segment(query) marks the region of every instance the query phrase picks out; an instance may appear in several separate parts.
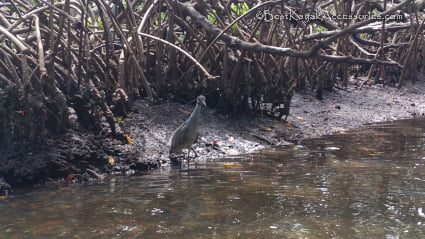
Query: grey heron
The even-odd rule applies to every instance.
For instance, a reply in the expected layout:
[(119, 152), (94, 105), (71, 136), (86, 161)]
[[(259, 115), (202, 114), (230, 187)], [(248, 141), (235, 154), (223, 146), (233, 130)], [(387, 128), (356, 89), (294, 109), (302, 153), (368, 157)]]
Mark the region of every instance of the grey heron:
[(198, 128), (198, 123), (200, 115), (201, 109), (203, 106), (206, 107), (206, 97), (200, 94), (197, 98), (197, 102), (195, 107), (189, 118), (174, 131), (171, 138), (169, 153), (171, 154), (180, 152), (184, 149), (188, 149), (188, 159), (187, 157), (188, 165), (189, 169), (190, 154), (190, 150), (193, 150), (196, 156), (198, 156), (192, 146), (195, 141), (196, 141)]

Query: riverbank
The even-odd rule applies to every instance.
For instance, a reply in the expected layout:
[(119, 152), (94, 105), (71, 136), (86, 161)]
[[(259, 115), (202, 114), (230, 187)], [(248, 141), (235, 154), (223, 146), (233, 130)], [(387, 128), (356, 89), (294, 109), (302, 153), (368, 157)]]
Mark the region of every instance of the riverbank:
[[(216, 110), (207, 108), (203, 111), (200, 122), (198, 142), (193, 146), (199, 155), (198, 161), (220, 157), (226, 157), (255, 152), (274, 145), (301, 144), (304, 139), (349, 130), (371, 123), (418, 117), (423, 117), (425, 110), (425, 82), (421, 81), (413, 85), (409, 82), (400, 90), (380, 85), (366, 86), (361, 89), (357, 86), (359, 82), (352, 81), (345, 90), (338, 89), (324, 94), (324, 100), (317, 100), (312, 92), (303, 92), (295, 94), (292, 100), (290, 114), (286, 122), (275, 120), (264, 116), (254, 117), (239, 117), (224, 115)], [(65, 182), (90, 180), (103, 177), (108, 174), (132, 174), (138, 171), (152, 169), (168, 164), (168, 142), (172, 133), (189, 115), (193, 108), (193, 104), (185, 105), (166, 101), (153, 105), (146, 101), (141, 100), (134, 103), (133, 112), (120, 123), (122, 130), (128, 134), (127, 143), (104, 136), (96, 136), (81, 130), (70, 131), (61, 137), (50, 140), (47, 144), (38, 147), (22, 145), (16, 145), (7, 151), (1, 153), (0, 164), (0, 191), (8, 190), (8, 185), (28, 185), (32, 183), (49, 181), (56, 184), (59, 177)]]
[(355, 81), (350, 84), (346, 90), (336, 90), (333, 92), (329, 92), (324, 95), (324, 100), (320, 101), (308, 94), (297, 94), (293, 99), (291, 107), (291, 114), (288, 120), (294, 122), (300, 129), (303, 138), (315, 137), (361, 127), (367, 124), (404, 119), (424, 117), (425, 109), (425, 83), (423, 80), (414, 84), (408, 82), (399, 90), (393, 87), (383, 87), (382, 85), (364, 86), (361, 90), (358, 86), (361, 81)]
[[(423, 117), (425, 112), (425, 82), (418, 82), (414, 84), (409, 82), (401, 89), (385, 87), (381, 85), (365, 86), (361, 89), (357, 86), (360, 82), (352, 81), (346, 89), (336, 89), (332, 92), (326, 92), (323, 100), (317, 100), (312, 92), (296, 93), (292, 100), (290, 114), (286, 122), (276, 120), (266, 117), (245, 117), (226, 116), (213, 109), (206, 109), (203, 113), (200, 123), (199, 133), (200, 137), (194, 147), (200, 156), (199, 160), (209, 158), (230, 156), (254, 152), (274, 145), (301, 144), (304, 139), (350, 130), (361, 127), (366, 124), (419, 117)], [(165, 103), (158, 105), (150, 106), (145, 102), (137, 102), (135, 106), (136, 113), (124, 122), (124, 129), (132, 133), (136, 141), (143, 140), (144, 150), (143, 157), (152, 158), (156, 157), (161, 161), (166, 161), (167, 153), (167, 143), (174, 129), (188, 117), (188, 113), (192, 110), (193, 105), (185, 106), (174, 103)]]

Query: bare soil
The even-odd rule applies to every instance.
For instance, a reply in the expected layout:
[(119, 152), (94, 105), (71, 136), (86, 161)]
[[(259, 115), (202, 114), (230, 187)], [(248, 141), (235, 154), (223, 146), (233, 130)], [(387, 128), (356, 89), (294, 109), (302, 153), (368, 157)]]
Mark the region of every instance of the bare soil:
[[(425, 82), (420, 82), (413, 84), (409, 82), (401, 89), (379, 85), (358, 87), (360, 82), (352, 81), (346, 89), (325, 93), (324, 100), (317, 100), (312, 92), (296, 93), (292, 99), (291, 112), (286, 122), (273, 119), (263, 116), (256, 117), (242, 116), (241, 117), (224, 115), (213, 109), (206, 108), (203, 112), (201, 117), (198, 141), (194, 146), (200, 157), (196, 160), (204, 160), (210, 158), (225, 157), (255, 152), (273, 145), (296, 144), (301, 144), (304, 139), (335, 133), (361, 127), (366, 124), (418, 117), (422, 117), (425, 112)], [(168, 162), (168, 142), (172, 133), (183, 121), (189, 117), (188, 113), (192, 110), (194, 106), (167, 102), (156, 105), (150, 105), (146, 102), (140, 101), (135, 104), (135, 113), (128, 118), (123, 124), (123, 129), (130, 133), (136, 144), (126, 146), (141, 148), (141, 158), (157, 159), (155, 161)]]
[[(324, 93), (324, 100), (317, 100), (312, 92), (301, 92), (293, 96), (290, 114), (286, 121), (272, 119), (266, 116), (229, 116), (210, 108), (204, 109), (202, 113), (198, 139), (194, 146), (199, 156), (196, 160), (200, 161), (213, 158), (226, 157), (255, 152), (274, 145), (301, 144), (305, 139), (358, 128), (371, 123), (418, 117), (423, 117), (425, 110), (425, 81), (414, 84), (409, 82), (400, 90), (380, 85), (366, 86), (361, 89), (357, 86), (360, 82), (352, 81), (345, 90), (336, 90)], [(65, 181), (88, 180), (102, 177), (107, 174), (132, 174), (138, 171), (156, 168), (169, 163), (168, 143), (172, 133), (188, 117), (194, 106), (193, 104), (182, 105), (177, 103), (164, 101), (154, 105), (144, 100), (140, 100), (134, 103), (133, 111), (127, 119), (120, 123), (122, 130), (128, 134), (131, 143), (119, 141), (108, 137), (98, 136), (79, 130), (71, 131), (60, 137), (52, 140), (45, 145), (38, 147), (23, 145), (17, 145), (6, 151), (0, 152), (0, 194), (14, 185), (32, 184), (52, 179), (55, 183), (59, 177)]]
[(364, 86), (361, 90), (358, 86), (360, 82), (352, 82), (346, 90), (336, 90), (333, 92), (329, 92), (324, 95), (324, 100), (320, 101), (308, 94), (296, 94), (292, 100), (291, 109), (291, 114), (288, 120), (294, 123), (299, 129), (303, 139), (312, 137), (316, 137), (350, 129), (362, 127), (367, 124), (404, 119), (423, 117), (425, 112), (425, 82), (421, 81), (414, 84), (408, 82), (399, 90), (393, 87), (384, 87), (380, 85)]

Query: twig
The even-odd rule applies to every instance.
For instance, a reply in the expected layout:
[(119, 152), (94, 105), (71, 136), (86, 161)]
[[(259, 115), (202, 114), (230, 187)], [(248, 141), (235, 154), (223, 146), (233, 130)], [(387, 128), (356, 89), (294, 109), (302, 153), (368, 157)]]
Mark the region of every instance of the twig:
[(274, 145), (274, 143), (269, 140), (264, 138), (264, 137), (251, 133), (250, 134), (250, 135), (256, 138), (264, 141), (270, 145)]
[(40, 31), (39, 19), (37, 15), (33, 15), (34, 19), (35, 29), (37, 41), (38, 51), (38, 55), (39, 59), (38, 64), (39, 62), (40, 75), (40, 79), (42, 79), (44, 75), (48, 74), (47, 73), (47, 70), (45, 66), (45, 59), (42, 41)]
[(167, 45), (176, 49), (181, 52), (186, 56), (192, 61), (194, 62), (196, 66), (198, 66), (201, 70), (207, 77), (211, 79), (216, 78), (216, 76), (211, 75), (197, 60), (188, 53), (179, 47), (167, 41), (152, 35), (144, 33), (139, 32), (139, 35), (153, 39), (157, 41), (159, 41)]
[[(22, 53), (26, 53), (29, 52), (30, 48), (27, 47), (25, 43), (21, 41), (5, 28), (4, 27), (0, 25), (0, 33), (4, 34), (7, 38), (9, 38), (12, 42), (16, 44), (16, 45)], [(1, 37), (1, 34), (0, 36)], [(0, 39), (1, 41), (1, 38)]]

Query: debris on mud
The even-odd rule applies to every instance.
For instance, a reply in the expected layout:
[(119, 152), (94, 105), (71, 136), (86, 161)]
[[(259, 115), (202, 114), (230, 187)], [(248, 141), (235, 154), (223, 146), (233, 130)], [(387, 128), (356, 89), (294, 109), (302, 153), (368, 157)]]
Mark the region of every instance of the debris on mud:
[[(194, 147), (200, 157), (195, 160), (200, 161), (213, 158), (228, 157), (255, 152), (272, 146), (290, 144), (301, 144), (304, 139), (349, 130), (370, 123), (423, 116), (425, 112), (425, 82), (421, 81), (398, 90), (394, 88), (385, 88), (379, 85), (367, 86), (360, 89), (353, 83), (345, 89), (326, 93), (323, 100), (317, 100), (311, 92), (294, 94), (292, 101), (290, 114), (286, 121), (259, 116), (229, 116), (210, 108), (204, 109), (199, 123), (199, 135)], [(16, 145), (0, 152), (0, 191), (4, 193), (10, 186), (30, 184), (63, 178), (65, 182), (87, 180), (101, 178), (108, 174), (132, 174), (138, 171), (153, 169), (169, 163), (168, 143), (172, 133), (183, 121), (187, 119), (194, 106), (165, 101), (153, 104), (141, 99), (133, 104), (133, 112), (119, 124), (127, 136), (127, 143), (105, 136), (98, 136), (79, 130), (71, 131), (42, 145)]]

